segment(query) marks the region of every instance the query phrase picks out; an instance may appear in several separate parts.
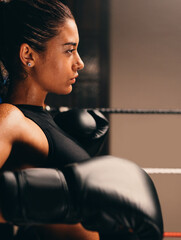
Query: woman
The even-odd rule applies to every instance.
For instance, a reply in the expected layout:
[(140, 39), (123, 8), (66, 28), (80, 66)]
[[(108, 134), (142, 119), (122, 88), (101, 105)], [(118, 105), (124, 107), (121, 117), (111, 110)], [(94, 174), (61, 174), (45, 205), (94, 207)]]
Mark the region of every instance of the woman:
[[(76, 24), (73, 16), (69, 9), (58, 0), (14, 0), (10, 1), (0, 1), (0, 65), (1, 69), (0, 74), (0, 89), (3, 102), (0, 106), (0, 166), (2, 170), (32, 167), (38, 167), (55, 166), (60, 168), (66, 163), (84, 160), (89, 158), (88, 153), (83, 149), (56, 126), (50, 116), (43, 109), (45, 99), (48, 92), (59, 94), (69, 94), (72, 90), (72, 86), (76, 81), (79, 70), (83, 69), (84, 65), (78, 53), (79, 36)], [(66, 225), (46, 226), (46, 235), (43, 226), (36, 229), (42, 237), (42, 239), (80, 239), (98, 239), (98, 234), (87, 231), (79, 224), (75, 225)], [(6, 222), (1, 215), (0, 222)]]

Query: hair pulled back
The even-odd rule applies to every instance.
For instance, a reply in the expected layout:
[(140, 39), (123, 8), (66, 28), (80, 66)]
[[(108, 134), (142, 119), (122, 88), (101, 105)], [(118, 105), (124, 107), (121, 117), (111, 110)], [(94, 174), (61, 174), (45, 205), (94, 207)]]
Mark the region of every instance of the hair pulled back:
[(64, 24), (67, 18), (74, 19), (72, 14), (68, 7), (63, 4), (60, 0), (5, 0), (0, 2), (0, 96), (3, 97), (6, 95), (9, 87), (10, 89), (14, 79), (22, 78), (26, 78), (26, 73), (22, 66), (19, 56), (20, 47), (22, 43), (26, 43), (30, 45), (35, 51), (39, 52), (43, 52), (46, 48), (46, 43), (52, 38), (58, 34), (58, 30), (60, 26)]

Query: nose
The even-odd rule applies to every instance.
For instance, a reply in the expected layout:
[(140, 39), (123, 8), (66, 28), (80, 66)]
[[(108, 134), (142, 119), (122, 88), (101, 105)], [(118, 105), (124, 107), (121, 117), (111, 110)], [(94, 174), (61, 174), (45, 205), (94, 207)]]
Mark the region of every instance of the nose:
[(84, 67), (84, 63), (78, 53), (77, 52), (77, 57), (76, 62), (73, 66), (73, 70), (76, 71), (82, 70)]

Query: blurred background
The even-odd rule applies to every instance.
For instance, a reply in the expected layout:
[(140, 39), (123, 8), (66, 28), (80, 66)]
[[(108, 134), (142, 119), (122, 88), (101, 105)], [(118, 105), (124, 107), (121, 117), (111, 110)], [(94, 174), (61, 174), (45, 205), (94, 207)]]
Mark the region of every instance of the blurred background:
[[(106, 107), (124, 109), (181, 109), (181, 12), (181, 0), (73, 0), (64, 1), (72, 10), (77, 21), (80, 37), (79, 52), (85, 64), (84, 70), (80, 72), (80, 76), (70, 96), (64, 96), (48, 95), (47, 104), (56, 107), (64, 106), (81, 108), (88, 107), (95, 108)], [(109, 114), (110, 128), (108, 140), (101, 154), (109, 154), (134, 161), (140, 166), (146, 168), (181, 168), (181, 115), (165, 114), (161, 115), (115, 114)], [(165, 227), (165, 231), (181, 231), (181, 175), (165, 174), (150, 174), (156, 186), (162, 207)]]

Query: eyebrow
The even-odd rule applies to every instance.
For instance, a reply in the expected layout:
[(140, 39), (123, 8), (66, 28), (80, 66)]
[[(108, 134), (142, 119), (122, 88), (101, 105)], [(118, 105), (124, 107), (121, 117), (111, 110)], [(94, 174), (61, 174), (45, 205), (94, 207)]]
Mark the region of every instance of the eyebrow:
[(66, 46), (68, 45), (77, 46), (77, 43), (73, 42), (69, 42), (62, 45)]

